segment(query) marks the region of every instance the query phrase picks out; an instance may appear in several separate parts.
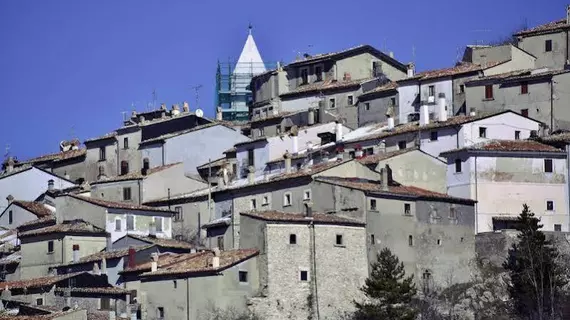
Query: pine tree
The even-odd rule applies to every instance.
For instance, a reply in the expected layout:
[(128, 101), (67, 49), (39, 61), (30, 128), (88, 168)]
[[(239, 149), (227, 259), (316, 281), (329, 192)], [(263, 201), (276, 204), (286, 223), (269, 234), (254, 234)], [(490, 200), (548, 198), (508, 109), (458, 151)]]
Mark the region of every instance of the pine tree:
[(511, 280), (509, 291), (512, 301), (512, 312), (523, 319), (556, 319), (559, 312), (558, 307), (562, 305), (562, 294), (561, 289), (566, 283), (562, 270), (557, 263), (558, 251), (545, 236), (541, 229), (540, 219), (536, 218), (525, 203), (522, 212), (518, 218), (517, 230), (520, 232), (517, 237), (518, 242), (513, 245), (503, 266), (509, 272)]
[(399, 260), (388, 248), (384, 248), (377, 256), (377, 260), (372, 266), (372, 271), (370, 276), (366, 279), (365, 284), (361, 289), (371, 301), (363, 304), (355, 303), (357, 310), (354, 315), (354, 320), (390, 319), (393, 320), (412, 320), (416, 318), (417, 311), (410, 306), (413, 297), (416, 293), (416, 289), (413, 281), (413, 276), (405, 277), (404, 265)]

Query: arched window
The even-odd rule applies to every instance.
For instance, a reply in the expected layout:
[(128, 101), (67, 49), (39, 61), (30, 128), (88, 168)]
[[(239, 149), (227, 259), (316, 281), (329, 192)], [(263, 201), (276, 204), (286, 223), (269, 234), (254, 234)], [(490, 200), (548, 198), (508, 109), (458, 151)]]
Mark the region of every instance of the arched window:
[(125, 175), (129, 173), (129, 165), (127, 161), (123, 160), (122, 162), (121, 160), (121, 168), (120, 173), (121, 175)]

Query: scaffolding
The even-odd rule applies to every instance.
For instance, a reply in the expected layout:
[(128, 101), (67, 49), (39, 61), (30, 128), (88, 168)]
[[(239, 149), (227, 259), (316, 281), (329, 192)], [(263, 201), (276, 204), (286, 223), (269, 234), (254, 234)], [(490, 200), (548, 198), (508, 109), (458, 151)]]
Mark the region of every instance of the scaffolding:
[(218, 62), (216, 76), (216, 107), (221, 107), (222, 111), (222, 119), (229, 121), (247, 121), (249, 118), (249, 106), (252, 101), (252, 93), (249, 89), (250, 82), (253, 76), (260, 74), (268, 70), (276, 69), (277, 63), (259, 63), (253, 62), (249, 63), (223, 62)]

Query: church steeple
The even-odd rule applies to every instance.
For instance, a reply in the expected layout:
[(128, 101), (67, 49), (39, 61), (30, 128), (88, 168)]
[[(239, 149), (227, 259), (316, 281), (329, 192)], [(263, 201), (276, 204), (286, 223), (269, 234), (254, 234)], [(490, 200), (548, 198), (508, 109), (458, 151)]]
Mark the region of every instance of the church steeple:
[(248, 35), (245, 43), (236, 65), (233, 74), (258, 74), (262, 73), (266, 71), (265, 65), (262, 59), (252, 35), (252, 27), (251, 22), (248, 27)]

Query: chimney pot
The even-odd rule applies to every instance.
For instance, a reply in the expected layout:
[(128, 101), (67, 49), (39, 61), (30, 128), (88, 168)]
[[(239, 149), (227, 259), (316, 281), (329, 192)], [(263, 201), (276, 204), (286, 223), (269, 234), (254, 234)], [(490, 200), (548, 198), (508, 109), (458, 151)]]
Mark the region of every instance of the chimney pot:
[(156, 225), (154, 221), (151, 221), (149, 224), (149, 237), (157, 238), (156, 237)]
[(184, 101), (183, 106), (183, 111), (184, 113), (188, 113), (190, 111), (189, 107), (189, 103), (186, 101)]
[(53, 191), (54, 189), (54, 181), (55, 180), (52, 179), (48, 180), (48, 189), (49, 191)]
[(7, 173), (8, 173), (12, 172), (14, 168), (15, 162), (14, 158), (11, 155), (7, 160), (6, 162), (5, 169)]
[(255, 167), (253, 166), (249, 166), (248, 169), (248, 182), (249, 184), (253, 184), (255, 180)]
[(387, 118), (388, 130), (393, 130), (395, 125), (394, 122), (394, 118), (390, 117)]
[(165, 103), (161, 103), (160, 108), (160, 110), (166, 110), (167, 108), (166, 109), (166, 104)]
[(80, 246), (77, 244), (73, 244), (72, 249), (73, 247), (73, 262), (77, 263), (79, 260)]
[(429, 124), (429, 112), (428, 105), (426, 101), (422, 101), (421, 103), (420, 110), (420, 126), (425, 126)]
[(128, 265), (127, 263), (128, 268), (133, 268), (135, 265), (135, 255), (136, 251), (134, 247), (130, 246), (128, 252)]
[(412, 62), (410, 62), (407, 66), (407, 77), (410, 78), (415, 76), (415, 64)]
[(13, 202), (14, 198), (11, 194), (7, 196), (6, 199), (9, 205), (10, 204)]
[(307, 116), (308, 117), (307, 122), (307, 123), (309, 126), (314, 125), (315, 121), (315, 109), (313, 108), (309, 108)]
[(219, 268), (220, 264), (220, 258), (219, 256), (215, 256), (213, 257), (212, 258), (212, 268)]

